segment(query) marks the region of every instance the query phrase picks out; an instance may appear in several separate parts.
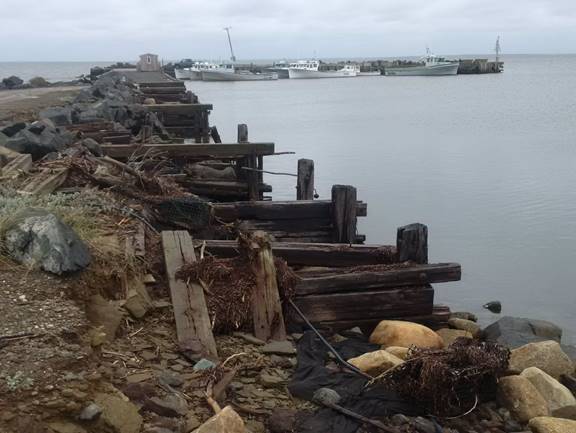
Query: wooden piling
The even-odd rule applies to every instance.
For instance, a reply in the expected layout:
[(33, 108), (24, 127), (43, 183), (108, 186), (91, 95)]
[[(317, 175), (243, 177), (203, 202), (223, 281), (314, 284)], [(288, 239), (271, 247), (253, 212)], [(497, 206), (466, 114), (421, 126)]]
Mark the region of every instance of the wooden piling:
[[(259, 166), (257, 155), (249, 155), (240, 162), (241, 167), (245, 167), (253, 170), (246, 170), (245, 177), (248, 187), (248, 192), (249, 200), (256, 201), (262, 198), (259, 188), (259, 183), (260, 176), (257, 170)], [(238, 143), (248, 143), (248, 128), (246, 124), (238, 124)]]
[(338, 243), (356, 243), (357, 213), (356, 207), (357, 205), (357, 192), (355, 187), (347, 185), (334, 185), (332, 188), (332, 204), (333, 242)]
[(428, 263), (428, 230), (426, 225), (419, 223), (416, 223), (398, 228), (397, 233), (397, 245), (398, 261), (400, 262), (411, 261), (420, 264), (424, 264)]
[(297, 184), (297, 200), (314, 200), (314, 161), (309, 159), (298, 159)]
[(262, 231), (256, 231), (250, 235), (248, 242), (251, 252), (254, 256), (251, 261), (252, 270), (255, 277), (256, 284), (253, 292), (252, 303), (252, 307), (254, 327), (254, 335), (261, 340), (266, 341), (270, 339), (279, 340), (286, 340), (286, 333), (284, 320), (277, 283), (276, 272), (269, 234)]

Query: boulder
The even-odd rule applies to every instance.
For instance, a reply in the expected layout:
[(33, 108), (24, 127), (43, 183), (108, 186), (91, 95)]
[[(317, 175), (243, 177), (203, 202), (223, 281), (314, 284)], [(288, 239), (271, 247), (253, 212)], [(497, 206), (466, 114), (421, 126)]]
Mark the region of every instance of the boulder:
[(474, 337), (478, 337), (481, 331), (480, 326), (476, 323), (472, 321), (464, 319), (458, 318), (451, 318), (448, 322), (449, 326), (458, 330), (463, 330), (469, 332)]
[(560, 342), (562, 334), (562, 329), (550, 322), (539, 320), (506, 316), (484, 329), (483, 333), (486, 340), (490, 342), (496, 342), (509, 348), (514, 349), (529, 343), (541, 341), (552, 340)]
[(364, 372), (374, 377), (402, 363), (402, 359), (399, 358), (390, 353), (385, 350), (380, 350), (372, 352), (366, 353), (357, 357), (349, 359), (348, 362)]
[(429, 348), (442, 348), (444, 344), (442, 338), (432, 330), (422, 325), (415, 323), (403, 321), (385, 320), (379, 323), (370, 336), (370, 342), (374, 344), (380, 344), (383, 348), (391, 346), (409, 347), (413, 345), (418, 347)]
[(475, 322), (479, 321), (478, 320), (478, 318), (475, 314), (468, 312), (451, 312), (450, 317), (451, 318), (458, 318), (468, 320)]
[(220, 412), (209, 419), (192, 433), (245, 433), (245, 426), (242, 419), (229, 405), (220, 411)]
[(571, 405), (573, 406), (566, 406), (553, 411), (551, 416), (558, 418), (563, 418), (567, 419), (576, 420), (576, 405)]
[(45, 79), (42, 77), (38, 76), (29, 80), (29, 84), (33, 87), (35, 88), (42, 87), (49, 87), (50, 85), (50, 83)]
[(142, 425), (142, 418), (138, 411), (138, 407), (129, 401), (127, 397), (118, 391), (114, 393), (97, 393), (93, 401), (103, 410), (98, 420), (101, 425), (101, 429), (96, 429), (96, 431), (102, 431), (114, 433), (139, 433)]
[(7, 89), (15, 89), (20, 87), (23, 85), (24, 81), (20, 78), (16, 76), (12, 76), (5, 78), (1, 81)]
[(522, 423), (528, 422), (532, 418), (540, 416), (548, 416), (549, 412), (547, 402), (534, 386), (527, 378), (520, 376), (508, 376), (500, 379), (498, 386), (498, 398), (503, 406), (507, 408), (516, 419)]
[(530, 367), (537, 367), (557, 379), (563, 374), (571, 374), (574, 370), (574, 365), (570, 358), (563, 352), (559, 344), (555, 341), (544, 341), (542, 342), (530, 343), (511, 351), (509, 366), (510, 370), (517, 372), (521, 372)]
[(386, 351), (399, 358), (403, 360), (405, 360), (409, 350), (408, 348), (397, 346), (390, 346), (385, 349)]
[(576, 421), (565, 419), (543, 416), (534, 418), (529, 422), (529, 426), (533, 433), (572, 433), (576, 432)]
[(18, 262), (32, 267), (37, 268), (59, 275), (82, 270), (90, 264), (90, 254), (88, 248), (70, 226), (66, 225), (55, 215), (44, 210), (28, 208), (15, 215), (7, 225), (4, 238), (4, 246), (9, 255)]
[(62, 107), (50, 107), (40, 111), (39, 116), (40, 119), (48, 119), (52, 121), (56, 126), (63, 126), (72, 124), (72, 108), (69, 106)]
[(473, 337), (471, 333), (467, 331), (459, 329), (443, 328), (435, 332), (442, 338), (446, 347), (450, 346), (457, 338), (467, 338), (472, 339)]
[(541, 395), (545, 398), (548, 403), (548, 407), (551, 412), (566, 406), (576, 405), (576, 399), (572, 394), (569, 389), (548, 374), (536, 367), (529, 367), (522, 372), (520, 376), (527, 378), (536, 388)]
[(7, 126), (0, 130), (6, 137), (11, 137), (13, 136), (20, 131), (27, 128), (27, 124), (23, 122), (19, 122)]
[(21, 153), (27, 153), (31, 154), (33, 160), (37, 160), (50, 153), (61, 151), (71, 144), (73, 140), (73, 135), (68, 132), (64, 132), (50, 126), (45, 123), (39, 122), (35, 122), (33, 125), (14, 134), (5, 142), (4, 146), (14, 151)]

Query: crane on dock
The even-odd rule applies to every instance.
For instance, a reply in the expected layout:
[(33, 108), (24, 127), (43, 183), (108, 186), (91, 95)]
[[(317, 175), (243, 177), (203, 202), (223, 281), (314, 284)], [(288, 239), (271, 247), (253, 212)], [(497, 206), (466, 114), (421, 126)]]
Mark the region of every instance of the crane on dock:
[(236, 58), (233, 51), (233, 48), (230, 35), (230, 31), (231, 27), (225, 27), (224, 30), (227, 34), (229, 44), (231, 55), (231, 61), (234, 62), (236, 61)]

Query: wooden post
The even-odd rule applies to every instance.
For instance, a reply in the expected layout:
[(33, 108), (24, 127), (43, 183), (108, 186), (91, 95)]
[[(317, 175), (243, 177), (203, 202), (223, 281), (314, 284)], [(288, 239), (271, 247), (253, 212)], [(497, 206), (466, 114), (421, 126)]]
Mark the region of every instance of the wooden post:
[(167, 274), (174, 312), (178, 342), (182, 344), (188, 344), (192, 341), (199, 341), (206, 355), (214, 359), (218, 359), (216, 344), (213, 336), (211, 324), (202, 286), (195, 282), (188, 283), (176, 278), (177, 271), (185, 264), (196, 261), (192, 239), (187, 231), (163, 231), (161, 235)]
[[(246, 171), (245, 177), (248, 187), (249, 200), (253, 201), (262, 199), (259, 188), (260, 183), (259, 180), (259, 172), (255, 171), (258, 167), (258, 161), (257, 156), (251, 155), (239, 161), (240, 167), (246, 167), (254, 170), (240, 170), (242, 171)], [(248, 128), (246, 124), (238, 124), (238, 143), (248, 143)]]
[(286, 340), (286, 333), (276, 276), (276, 270), (271, 245), (271, 241), (269, 235), (262, 231), (256, 231), (249, 235), (248, 241), (250, 254), (254, 254), (251, 261), (252, 270), (255, 277), (256, 286), (253, 292), (252, 303), (252, 307), (254, 327), (254, 335), (261, 340), (266, 341), (270, 339), (279, 340)]
[(314, 161), (309, 159), (298, 159), (297, 186), (297, 200), (314, 200)]
[(357, 213), (357, 192), (355, 187), (347, 185), (334, 185), (332, 188), (332, 209), (333, 231), (333, 238), (335, 243), (356, 243)]
[(397, 247), (398, 261), (400, 262), (411, 261), (420, 264), (424, 264), (428, 263), (428, 230), (426, 225), (418, 223), (408, 225), (398, 228), (397, 233)]
[(215, 144), (216, 143), (222, 143), (221, 138), (216, 126), (212, 126), (210, 129), (210, 134)]

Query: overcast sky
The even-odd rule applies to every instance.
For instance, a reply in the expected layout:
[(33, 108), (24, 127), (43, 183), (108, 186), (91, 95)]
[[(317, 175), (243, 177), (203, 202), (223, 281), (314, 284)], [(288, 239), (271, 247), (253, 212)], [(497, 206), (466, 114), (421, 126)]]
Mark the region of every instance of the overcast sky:
[(500, 34), (504, 53), (576, 53), (576, 0), (200, 0), (0, 0), (0, 61), (99, 60), (130, 60), (145, 52), (155, 52), (165, 59), (196, 58), (223, 59), (229, 57), (224, 26), (231, 26), (234, 48), (239, 59), (256, 59), (321, 57), (377, 57), (421, 55), (427, 45), (437, 54), (475, 54), (492, 52), (496, 37)]

